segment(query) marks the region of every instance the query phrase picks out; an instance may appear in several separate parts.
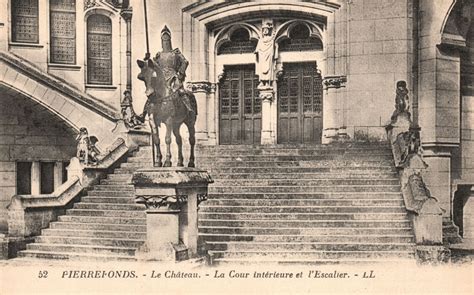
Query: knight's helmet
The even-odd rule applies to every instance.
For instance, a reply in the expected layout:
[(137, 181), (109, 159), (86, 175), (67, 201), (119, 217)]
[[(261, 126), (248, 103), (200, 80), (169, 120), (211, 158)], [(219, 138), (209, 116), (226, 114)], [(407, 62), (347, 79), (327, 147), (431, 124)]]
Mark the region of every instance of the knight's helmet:
[(171, 33), (167, 26), (165, 24), (165, 26), (161, 32), (161, 36), (162, 46), (163, 52), (168, 52), (173, 50), (171, 40)]

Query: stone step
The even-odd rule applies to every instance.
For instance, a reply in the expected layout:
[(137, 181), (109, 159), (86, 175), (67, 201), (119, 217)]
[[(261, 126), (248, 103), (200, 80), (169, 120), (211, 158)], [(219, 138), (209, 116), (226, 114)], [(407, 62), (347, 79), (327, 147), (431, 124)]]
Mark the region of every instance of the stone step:
[(310, 243), (314, 242), (325, 243), (366, 243), (370, 244), (375, 243), (413, 243), (414, 239), (413, 235), (406, 234), (390, 235), (375, 235), (377, 234), (369, 235), (317, 235), (256, 235), (234, 234), (230, 235), (220, 234), (209, 234), (199, 233), (200, 239), (209, 242), (267, 242), (286, 243), (291, 242), (295, 243), (304, 242)]
[(81, 245), (59, 244), (33, 243), (27, 245), (27, 250), (47, 252), (65, 252), (80, 253), (103, 254), (108, 255), (133, 256), (135, 255), (136, 248), (126, 247), (98, 246), (100, 245)]
[(132, 184), (126, 185), (128, 184), (118, 185), (107, 185), (101, 184), (99, 185), (95, 185), (93, 188), (94, 191), (118, 191), (125, 192), (123, 191), (129, 192), (131, 191), (132, 192), (134, 191), (134, 187)]
[(301, 220), (305, 221), (312, 220), (336, 220), (340, 221), (345, 220), (349, 221), (352, 220), (408, 220), (408, 217), (406, 213), (263, 213), (259, 212), (247, 213), (238, 213), (234, 212), (226, 213), (216, 213), (213, 211), (208, 212), (199, 212), (199, 219), (214, 220), (270, 220), (268, 221), (277, 220)]
[(214, 186), (283, 186), (313, 186), (346, 185), (399, 185), (400, 183), (399, 179), (379, 179), (381, 180), (373, 179), (315, 179), (317, 180), (311, 179), (276, 179), (278, 180), (270, 179), (214, 179)]
[(313, 235), (328, 235), (332, 236), (337, 235), (357, 235), (361, 236), (368, 235), (413, 235), (410, 224), (406, 223), (398, 227), (391, 227), (392, 223), (387, 226), (383, 227), (369, 227), (365, 224), (366, 227), (352, 227), (348, 226), (344, 227), (339, 227), (338, 224), (330, 224), (333, 226), (308, 228), (290, 227), (281, 228), (271, 227), (240, 227), (218, 226), (199, 226), (199, 234), (232, 235), (249, 235), (253, 236), (264, 235), (266, 236), (271, 235), (296, 235), (300, 236)]
[(68, 229), (55, 229), (50, 228), (42, 230), (42, 236), (51, 236), (74, 237), (82, 238), (84, 237), (99, 238), (122, 239), (127, 239), (146, 240), (146, 232), (137, 232), (117, 231), (95, 230), (90, 230)]
[(112, 217), (135, 218), (145, 218), (146, 214), (144, 211), (140, 211), (118, 210), (106, 210), (86, 209), (68, 209), (65, 216), (78, 216), (101, 217)]
[(283, 265), (294, 265), (299, 267), (304, 266), (312, 266), (319, 267), (322, 265), (341, 265), (346, 266), (350, 265), (356, 267), (365, 267), (368, 265), (393, 265), (396, 263), (402, 263), (405, 265), (411, 265), (416, 266), (415, 261), (412, 256), (403, 258), (399, 257), (389, 258), (382, 258), (384, 257), (365, 259), (359, 258), (355, 259), (351, 258), (347, 259), (340, 258), (336, 259), (318, 259), (310, 258), (306, 259), (300, 258), (287, 258), (283, 260), (277, 257), (261, 259), (258, 260), (251, 257), (229, 258), (216, 258), (212, 259), (212, 264), (224, 267), (234, 267), (238, 266), (247, 267), (254, 264), (257, 267), (261, 267), (264, 263), (273, 266), (277, 264), (280, 266)]
[(122, 204), (135, 204), (135, 197), (105, 197), (91, 196), (81, 197), (81, 202), (86, 203), (103, 203)]
[(383, 251), (414, 251), (414, 244), (408, 243), (363, 243), (350, 242), (342, 243), (332, 242), (328, 243), (320, 242), (239, 242), (230, 241), (228, 242), (206, 242), (207, 248), (211, 251), (223, 251), (236, 252), (259, 251), (263, 252), (286, 251), (302, 252), (321, 251), (366, 251), (370, 252)]
[[(270, 162), (291, 161), (329, 161), (333, 160), (340, 161), (376, 161), (389, 161), (393, 160), (393, 156), (390, 154), (379, 154), (375, 155), (365, 154), (325, 154), (303, 155), (280, 155), (282, 154), (273, 155), (235, 154), (224, 154), (220, 155), (202, 155), (197, 158), (199, 164), (205, 165), (214, 163), (243, 162), (259, 162), (266, 161)], [(147, 163), (146, 157), (138, 157), (128, 162)]]
[(138, 232), (142, 232), (146, 231), (146, 225), (126, 224), (104, 223), (105, 222), (99, 223), (95, 223), (73, 222), (54, 222), (50, 224), (50, 229), (59, 229), (82, 230), (89, 230), (112, 231), (119, 231)]
[(35, 238), (35, 242), (45, 244), (59, 244), (90, 245), (95, 245), (104, 246), (117, 247), (138, 248), (144, 244), (145, 240), (129, 239), (112, 238), (92, 237), (82, 237), (60, 236), (51, 236), (43, 235)]
[(129, 174), (108, 174), (106, 179), (108, 180), (115, 181), (127, 181), (132, 179), (133, 175), (132, 173), (127, 173)]
[(96, 196), (97, 197), (125, 197), (134, 198), (135, 196), (135, 192), (133, 191), (118, 191), (114, 190), (110, 191), (102, 190), (91, 190), (93, 191), (88, 191), (88, 192), (87, 196), (92, 197)]
[(212, 174), (213, 180), (234, 179), (248, 179), (252, 180), (261, 179), (299, 179), (303, 180), (310, 179), (345, 179), (366, 180), (375, 179), (373, 180), (384, 179), (399, 179), (397, 172), (386, 172), (374, 173), (370, 171), (359, 171), (361, 172), (345, 173), (327, 173), (329, 172), (321, 173), (267, 173), (263, 174), (253, 173), (219, 173), (217, 172)]
[(53, 252), (45, 251), (29, 250), (25, 250), (18, 253), (18, 257), (22, 257), (39, 259), (58, 260), (66, 260), (89, 261), (134, 261), (136, 260), (134, 256), (124, 255), (98, 254), (86, 253), (64, 252)]
[(376, 259), (381, 258), (385, 259), (390, 258), (410, 258), (414, 257), (414, 251), (325, 251), (311, 250), (294, 252), (296, 251), (269, 251), (249, 250), (247, 251), (232, 252), (230, 251), (209, 251), (208, 253), (215, 258), (237, 259), (248, 258), (257, 261), (269, 261), (267, 260), (275, 261), (276, 258), (279, 261), (289, 259), (293, 260), (300, 259), (306, 260), (310, 259), (314, 260), (323, 259)]
[(142, 218), (114, 216), (109, 217), (101, 216), (92, 216), (70, 215), (63, 215), (57, 218), (59, 222), (72, 223), (81, 223), (85, 225), (90, 223), (95, 224), (100, 224), (100, 223), (112, 225), (146, 225), (146, 217), (144, 212)]
[(234, 193), (238, 192), (243, 193), (296, 193), (311, 192), (315, 193), (328, 192), (368, 192), (366, 191), (375, 192), (400, 192), (400, 185), (344, 185), (322, 186), (251, 186), (223, 186), (211, 185), (208, 190), (210, 194), (217, 193)]
[(311, 205), (291, 206), (278, 205), (270, 206), (228, 206), (220, 205), (216, 206), (208, 205), (200, 205), (200, 213), (212, 212), (217, 213), (289, 213), (361, 213), (406, 213), (406, 209), (399, 206), (315, 206)]
[(211, 198), (203, 203), (202, 203), (201, 207), (214, 206), (267, 206), (271, 207), (276, 206), (382, 206), (380, 207), (388, 206), (395, 207), (393, 206), (403, 207), (404, 204), (403, 200), (377, 199), (306, 199), (295, 199), (297, 198), (289, 199), (237, 199), (233, 198), (225, 199), (224, 198), (216, 199)]
[(127, 210), (132, 211), (136, 210), (141, 211), (145, 210), (145, 206), (141, 204), (120, 204), (98, 203), (90, 203), (80, 202), (75, 204), (74, 205), (73, 209), (84, 209), (105, 210)]
[(227, 220), (205, 219), (200, 219), (198, 222), (200, 227), (218, 227), (241, 228), (261, 228), (274, 229), (276, 230), (286, 228), (302, 228), (310, 230), (312, 229), (330, 227), (355, 228), (361, 227), (362, 228), (410, 228), (410, 220), (329, 220), (251, 220)]
[[(291, 192), (289, 193), (268, 193), (264, 192), (260, 193), (239, 193), (241, 192), (233, 193), (215, 193), (209, 194), (209, 200), (220, 199), (248, 199), (252, 200), (257, 199), (379, 199), (400, 200), (404, 200), (400, 192), (333, 192), (311, 193), (304, 192), (298, 193)], [(203, 206), (207, 203), (204, 201)]]
[[(212, 175), (215, 173), (221, 174), (238, 173), (248, 173), (263, 174), (274, 173), (279, 174), (283, 173), (287, 174), (310, 173), (369, 173), (392, 172), (396, 172), (396, 168), (389, 166), (379, 166), (375, 167), (225, 167), (213, 168), (199, 167), (206, 170)], [(119, 172), (124, 171), (136, 171), (132, 168), (118, 168)]]
[[(257, 167), (284, 167), (282, 168), (293, 167), (323, 168), (328, 167), (371, 167), (391, 167), (393, 164), (393, 160), (346, 160), (339, 160), (336, 159), (332, 160), (318, 160), (296, 161), (229, 161), (223, 162), (215, 161), (207, 165), (204, 163), (200, 163), (198, 167), (209, 168), (216, 168), (220, 167), (224, 168), (243, 167), (241, 168), (250, 167), (250, 168)], [(142, 168), (144, 164), (138, 163), (124, 163), (119, 167), (124, 168), (132, 167), (137, 168)]]
[(123, 185), (132, 184), (132, 182), (131, 177), (130, 179), (124, 180), (116, 180), (104, 179), (100, 180), (100, 185)]

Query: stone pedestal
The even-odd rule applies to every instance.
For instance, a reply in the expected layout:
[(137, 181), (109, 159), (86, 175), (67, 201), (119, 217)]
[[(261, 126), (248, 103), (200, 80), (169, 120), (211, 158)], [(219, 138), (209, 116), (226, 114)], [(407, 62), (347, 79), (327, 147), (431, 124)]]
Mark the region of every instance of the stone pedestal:
[(274, 135), (273, 137), (272, 118), (272, 106), (274, 99), (274, 91), (272, 87), (266, 88), (259, 88), (260, 93), (259, 95), (261, 100), (262, 106), (262, 116), (261, 145), (267, 145), (276, 144)]
[(134, 174), (133, 181), (135, 186), (136, 202), (144, 204), (147, 208), (147, 240), (141, 256), (148, 260), (174, 260), (178, 256), (182, 256), (183, 249), (187, 249), (187, 257), (196, 257), (198, 250), (198, 207), (200, 202), (207, 199), (208, 184), (213, 182), (209, 174), (205, 171), (194, 168), (181, 168), (173, 167), (167, 168), (155, 167), (137, 170)]

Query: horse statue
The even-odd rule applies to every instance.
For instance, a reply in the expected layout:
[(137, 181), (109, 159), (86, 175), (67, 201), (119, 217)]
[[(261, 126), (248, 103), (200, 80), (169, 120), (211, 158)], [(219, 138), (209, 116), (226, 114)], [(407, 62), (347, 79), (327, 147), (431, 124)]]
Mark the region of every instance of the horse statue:
[(180, 128), (183, 123), (187, 126), (189, 132), (190, 154), (188, 167), (195, 167), (194, 147), (195, 147), (195, 125), (197, 114), (197, 107), (196, 100), (192, 92), (184, 90), (182, 86), (176, 89), (176, 87), (170, 87), (169, 79), (166, 79), (164, 69), (154, 60), (150, 58), (136, 61), (141, 70), (137, 79), (144, 81), (146, 88), (146, 94), (148, 98), (146, 108), (149, 116), (152, 133), (153, 144), (156, 148), (156, 159), (154, 159), (154, 166), (162, 167), (162, 157), (160, 146), (159, 126), (164, 123), (166, 127), (166, 134), (165, 138), (166, 148), (166, 155), (163, 167), (172, 167), (170, 146), (171, 142), (171, 132), (173, 132), (178, 148), (178, 159), (177, 166), (183, 167), (182, 139), (180, 132)]

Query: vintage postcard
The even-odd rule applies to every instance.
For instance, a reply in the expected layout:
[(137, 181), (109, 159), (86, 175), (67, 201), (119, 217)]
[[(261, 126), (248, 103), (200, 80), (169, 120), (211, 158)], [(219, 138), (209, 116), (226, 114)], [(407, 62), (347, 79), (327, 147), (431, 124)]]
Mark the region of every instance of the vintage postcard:
[(0, 294), (460, 294), (473, 294), (474, 210), (474, 3), (463, 0), (234, 0), (0, 0)]

